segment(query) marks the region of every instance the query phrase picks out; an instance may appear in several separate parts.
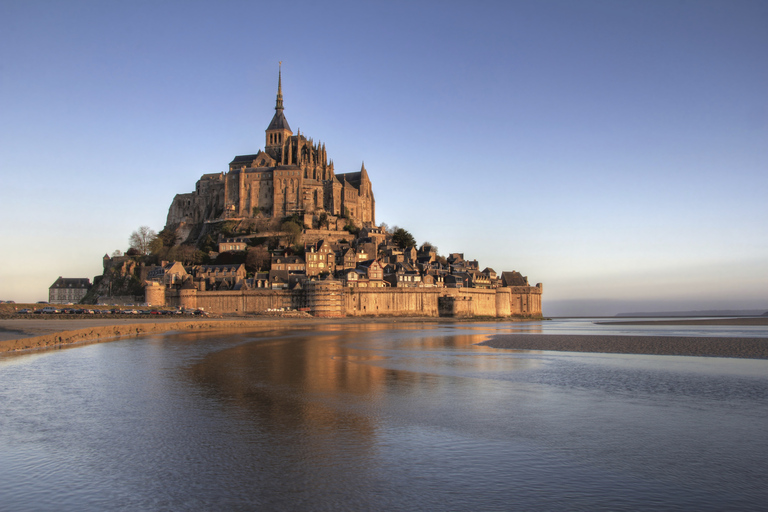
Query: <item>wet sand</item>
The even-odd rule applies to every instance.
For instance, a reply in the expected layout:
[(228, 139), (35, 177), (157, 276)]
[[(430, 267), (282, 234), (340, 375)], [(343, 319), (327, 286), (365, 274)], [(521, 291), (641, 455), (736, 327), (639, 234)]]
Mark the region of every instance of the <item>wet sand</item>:
[(88, 320), (50, 320), (46, 321), (28, 320), (4, 321), (0, 323), (0, 353), (43, 349), (70, 345), (80, 343), (90, 343), (108, 341), (122, 337), (135, 336), (173, 331), (246, 329), (266, 327), (276, 324), (276, 320), (253, 321), (241, 320), (177, 319), (135, 319), (131, 320), (113, 319), (90, 319)]
[(495, 336), (480, 344), (496, 348), (524, 350), (636, 354), (747, 358), (768, 359), (768, 338), (683, 337), (661, 336), (585, 335), (516, 334)]
[[(234, 330), (272, 328), (305, 328), (324, 323), (351, 323), (450, 322), (454, 319), (415, 317), (340, 318), (331, 319), (255, 317), (233, 318), (84, 318), (80, 319), (34, 318), (0, 319), (0, 353), (50, 348), (80, 343), (109, 341), (120, 337), (186, 330)], [(670, 355), (753, 358), (768, 359), (768, 338), (677, 337), (665, 336), (568, 335), (515, 334), (495, 336), (480, 345), (508, 349)], [(768, 325), (768, 318), (749, 318), (634, 321), (624, 322), (606, 321), (601, 323), (638, 325)]]
[(121, 337), (136, 336), (173, 331), (205, 330), (203, 331), (268, 329), (277, 328), (310, 328), (318, 325), (332, 323), (357, 324), (370, 323), (395, 323), (412, 322), (433, 323), (445, 321), (445, 319), (421, 317), (388, 317), (322, 318), (285, 316), (266, 316), (211, 318), (188, 317), (156, 318), (88, 318), (66, 319), (53, 317), (0, 319), (0, 353), (16, 352), (52, 348), (82, 343), (95, 343), (113, 340)]

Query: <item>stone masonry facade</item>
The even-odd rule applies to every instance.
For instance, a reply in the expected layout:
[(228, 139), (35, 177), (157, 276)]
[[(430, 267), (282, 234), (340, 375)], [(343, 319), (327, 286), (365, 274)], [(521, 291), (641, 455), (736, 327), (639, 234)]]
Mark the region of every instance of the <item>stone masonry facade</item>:
[[(253, 265), (248, 273), (242, 263), (185, 266), (178, 262), (164, 262), (141, 275), (148, 305), (202, 309), (219, 314), (256, 314), (277, 309), (300, 309), (322, 317), (360, 316), (541, 317), (542, 285), (530, 286), (526, 277), (515, 271), (498, 274), (490, 267), (481, 271), (478, 261), (465, 259), (463, 253), (454, 253), (445, 259), (426, 243), (418, 249), (395, 237), (395, 231), (376, 226), (373, 188), (364, 164), (358, 172), (337, 174), (324, 146), (299, 133), (293, 133), (284, 114), (281, 75), (279, 71), (275, 113), (265, 132), (265, 147), (254, 154), (235, 156), (225, 172), (202, 175), (193, 193), (176, 195), (169, 210), (166, 227), (180, 233), (205, 232), (197, 227), (265, 217), (278, 224), (290, 218), (303, 225), (300, 236), (287, 243), (283, 232), (219, 236), (218, 250), (231, 258), (238, 252), (244, 262), (249, 251), (261, 251), (261, 259), (271, 259), (268, 266)], [(279, 240), (281, 245), (265, 248), (264, 239)], [(209, 258), (219, 258), (211, 252)]]
[(328, 158), (325, 144), (317, 143), (298, 132), (293, 133), (284, 114), (281, 77), (279, 72), (277, 97), (274, 117), (266, 129), (264, 149), (252, 154), (236, 156), (229, 164), (228, 171), (203, 175), (198, 181), (194, 192), (176, 195), (169, 210), (166, 226), (192, 225), (223, 219), (240, 219), (254, 217), (260, 214), (276, 219), (297, 214), (309, 222), (308, 217), (322, 217), (330, 227), (340, 229), (350, 220), (358, 227), (375, 226), (375, 201), (370, 180), (364, 165), (356, 172), (337, 174), (332, 160)]

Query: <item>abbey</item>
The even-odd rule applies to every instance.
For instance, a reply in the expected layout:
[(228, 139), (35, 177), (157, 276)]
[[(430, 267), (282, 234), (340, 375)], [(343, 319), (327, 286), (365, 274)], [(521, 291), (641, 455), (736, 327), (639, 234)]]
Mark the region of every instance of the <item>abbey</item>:
[(315, 316), (342, 317), (346, 316), (541, 317), (542, 284), (531, 286), (526, 277), (515, 271), (498, 273), (474, 260), (465, 259), (463, 253), (451, 253), (448, 258), (438, 255), (437, 248), (426, 242), (418, 249), (411, 234), (399, 227), (376, 226), (374, 193), (364, 165), (359, 172), (337, 174), (324, 146), (299, 133), (293, 134), (284, 113), (281, 73), (279, 69), (275, 112), (266, 129), (264, 148), (253, 154), (235, 156), (224, 172), (202, 175), (193, 192), (174, 196), (154, 265), (140, 267), (138, 280), (144, 284), (145, 300), (150, 305), (200, 309), (219, 314), (262, 314), (279, 310), (301, 310)]
[(358, 228), (375, 226), (375, 202), (371, 183), (364, 165), (359, 172), (335, 174), (333, 161), (328, 159), (325, 144), (316, 143), (300, 133), (293, 133), (284, 114), (281, 75), (279, 71), (275, 114), (266, 129), (264, 149), (254, 154), (236, 156), (229, 164), (228, 172), (202, 175), (193, 193), (176, 195), (169, 210), (166, 226), (193, 225), (220, 219), (241, 219), (261, 215), (277, 219), (298, 214), (308, 227), (319, 218), (332, 229), (340, 228), (351, 221)]

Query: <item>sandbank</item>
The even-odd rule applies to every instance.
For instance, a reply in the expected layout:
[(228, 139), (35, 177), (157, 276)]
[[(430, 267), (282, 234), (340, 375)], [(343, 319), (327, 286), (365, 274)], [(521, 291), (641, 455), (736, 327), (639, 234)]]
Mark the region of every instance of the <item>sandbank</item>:
[(524, 334), (495, 335), (490, 339), (479, 344), (495, 348), (525, 350), (609, 353), (718, 357), (768, 359), (768, 338), (685, 337), (663, 336), (586, 335)]
[(213, 318), (95, 318), (89, 317), (64, 319), (55, 317), (25, 318), (8, 318), (0, 319), (0, 353), (16, 352), (59, 347), (81, 343), (93, 343), (113, 340), (121, 337), (136, 336), (174, 331), (199, 331), (309, 328), (317, 325), (338, 323), (349, 324), (363, 324), (408, 323), (412, 322), (431, 323), (450, 321), (453, 319), (413, 316), (385, 317), (316, 318), (307, 316), (266, 316), (257, 316)]

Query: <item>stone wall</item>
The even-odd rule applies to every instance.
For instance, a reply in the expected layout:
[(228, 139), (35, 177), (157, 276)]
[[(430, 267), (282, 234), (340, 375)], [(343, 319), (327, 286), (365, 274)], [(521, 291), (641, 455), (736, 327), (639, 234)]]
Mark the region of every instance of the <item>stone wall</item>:
[[(462, 316), (472, 316), (497, 317), (497, 308), (496, 304), (497, 290), (493, 289), (463, 288), (447, 288), (443, 289), (443, 296), (454, 297), (456, 305), (462, 311), (466, 309), (467, 313), (462, 313)], [(470, 304), (458, 305), (458, 301), (466, 301)]]
[(460, 318), (467, 318), (472, 316), (472, 300), (470, 297), (440, 296), (438, 299), (439, 316), (443, 317)]
[(521, 316), (542, 315), (542, 307), (541, 298), (543, 291), (543, 285), (539, 282), (535, 287), (525, 286), (519, 286), (509, 287), (511, 295), (510, 303), (511, 305), (511, 314)]
[[(260, 313), (272, 309), (298, 309), (304, 306), (302, 301), (304, 294), (285, 290), (260, 290), (234, 291), (220, 291), (198, 292), (194, 290), (167, 291), (167, 305), (173, 307), (184, 307), (201, 308), (206, 311), (217, 314), (229, 314)], [(192, 294), (195, 298), (195, 306), (184, 305), (183, 301), (190, 305)]]
[(162, 307), (166, 306), (166, 290), (165, 286), (157, 282), (147, 282), (145, 289), (145, 301), (148, 306)]
[[(346, 288), (338, 281), (308, 281), (303, 290), (252, 290), (200, 292), (194, 289), (166, 290), (165, 305), (172, 307), (201, 308), (209, 312), (220, 314), (232, 314), (261, 313), (269, 310), (284, 309), (306, 309), (315, 316), (328, 317), (396, 316), (449, 317), (486, 317), (541, 316), (541, 286), (491, 289), (461, 288)], [(156, 287), (147, 286), (147, 301), (158, 300)]]
[(305, 284), (307, 301), (307, 306), (314, 316), (319, 317), (341, 317), (345, 316), (345, 306), (343, 290), (340, 281), (330, 280), (324, 281), (310, 281)]
[(344, 296), (345, 306), (345, 312), (347, 316), (421, 316), (434, 317), (438, 316), (438, 299), (441, 289), (433, 288), (428, 289), (384, 288), (371, 289), (367, 288), (346, 288)]
[[(303, 235), (302, 241), (306, 244), (310, 244), (325, 240), (331, 243), (336, 243), (341, 240), (345, 240), (349, 241), (354, 239), (355, 237), (347, 231), (343, 230), (331, 230), (309, 229), (305, 229)], [(348, 221), (344, 220), (345, 224)]]

